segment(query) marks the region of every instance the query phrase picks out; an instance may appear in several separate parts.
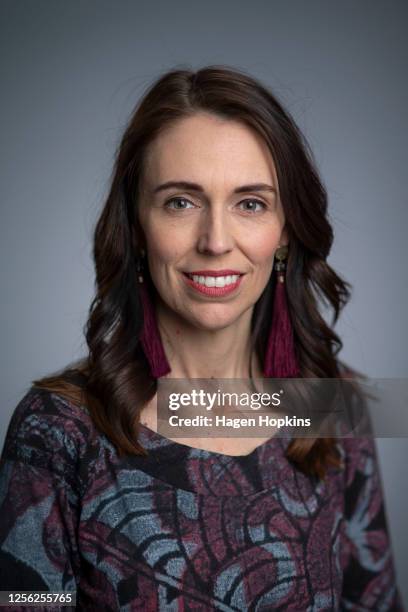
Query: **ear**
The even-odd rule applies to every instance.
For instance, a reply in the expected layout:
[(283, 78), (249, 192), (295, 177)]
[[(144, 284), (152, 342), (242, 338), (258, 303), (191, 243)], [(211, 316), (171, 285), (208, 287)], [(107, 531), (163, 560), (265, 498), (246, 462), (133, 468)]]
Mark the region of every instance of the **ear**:
[(289, 241), (289, 239), (287, 227), (286, 224), (282, 230), (280, 238), (279, 243), (280, 246), (284, 246), (288, 245)]

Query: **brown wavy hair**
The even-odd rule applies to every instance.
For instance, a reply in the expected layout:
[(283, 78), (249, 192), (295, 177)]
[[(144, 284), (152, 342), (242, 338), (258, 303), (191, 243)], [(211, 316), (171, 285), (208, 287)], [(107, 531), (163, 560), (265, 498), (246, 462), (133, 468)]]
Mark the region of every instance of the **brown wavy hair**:
[[(53, 375), (32, 382), (35, 386), (59, 393), (79, 405), (86, 405), (97, 428), (109, 438), (120, 454), (148, 454), (137, 439), (141, 408), (156, 394), (157, 382), (151, 375), (140, 341), (143, 317), (137, 281), (136, 254), (139, 250), (141, 233), (136, 214), (140, 184), (147, 147), (161, 131), (177, 120), (202, 111), (243, 123), (260, 135), (268, 146), (275, 164), (282, 203), (286, 219), (289, 241), (289, 254), (286, 273), (286, 288), (301, 378), (335, 378), (344, 376), (346, 369), (337, 357), (343, 343), (332, 328), (350, 296), (350, 286), (327, 263), (333, 240), (333, 231), (327, 215), (328, 200), (309, 146), (293, 119), (271, 91), (251, 76), (224, 65), (214, 65), (194, 71), (184, 68), (168, 71), (148, 88), (132, 114), (116, 153), (109, 194), (94, 230), (93, 254), (96, 272), (96, 291), (84, 330), (89, 353), (85, 358)], [(296, 438), (288, 445), (287, 456), (303, 473), (324, 477), (328, 465), (340, 466), (340, 458), (334, 438)], [(252, 328), (254, 345), (263, 364), (265, 343), (271, 323), (274, 282), (273, 275), (254, 308)], [(330, 327), (319, 311), (320, 304), (330, 307), (333, 315)]]

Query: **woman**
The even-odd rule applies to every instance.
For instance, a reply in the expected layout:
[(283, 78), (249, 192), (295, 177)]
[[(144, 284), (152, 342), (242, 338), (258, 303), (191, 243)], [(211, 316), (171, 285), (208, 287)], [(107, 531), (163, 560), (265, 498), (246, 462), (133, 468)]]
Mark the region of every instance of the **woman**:
[(90, 354), (80, 363), (54, 376), (36, 381), (15, 410), (8, 432), (2, 458), (1, 590), (76, 591), (79, 610), (401, 610), (376, 453), (373, 439), (333, 438), (253, 439), (197, 437), (180, 441), (158, 434), (156, 416), (157, 380), (168, 378), (339, 378), (348, 372), (336, 356), (343, 343), (319, 313), (319, 299), (333, 306), (334, 323), (349, 297), (349, 286), (326, 264), (334, 236), (327, 218), (327, 198), (307, 146), (294, 121), (270, 92), (247, 74), (216, 65), (196, 71), (175, 70), (163, 75), (148, 91), (133, 114), (119, 147), (109, 196), (96, 227), (94, 246), (97, 290), (85, 332)]

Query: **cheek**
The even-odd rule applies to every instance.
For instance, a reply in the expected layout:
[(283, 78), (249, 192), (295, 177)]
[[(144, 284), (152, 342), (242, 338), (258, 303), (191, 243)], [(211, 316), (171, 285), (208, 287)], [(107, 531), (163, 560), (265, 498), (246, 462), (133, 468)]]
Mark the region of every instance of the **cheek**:
[(151, 268), (158, 269), (164, 265), (170, 264), (178, 259), (183, 250), (183, 238), (182, 234), (175, 237), (174, 232), (160, 224), (152, 224), (145, 228), (145, 233), (147, 244), (147, 248), (149, 255), (149, 264)]
[(259, 232), (256, 236), (252, 236), (250, 241), (248, 241), (246, 251), (253, 263), (260, 268), (270, 268), (273, 262), (274, 255), (279, 244), (279, 235), (277, 232), (271, 233), (270, 232), (264, 233)]
[(175, 248), (175, 244), (174, 241), (167, 238), (155, 243), (151, 246), (148, 247), (149, 251), (148, 260), (149, 268), (152, 279), (158, 286), (168, 286), (168, 284), (174, 282), (174, 269), (178, 267), (178, 263), (182, 258), (183, 250), (178, 242), (178, 248)]

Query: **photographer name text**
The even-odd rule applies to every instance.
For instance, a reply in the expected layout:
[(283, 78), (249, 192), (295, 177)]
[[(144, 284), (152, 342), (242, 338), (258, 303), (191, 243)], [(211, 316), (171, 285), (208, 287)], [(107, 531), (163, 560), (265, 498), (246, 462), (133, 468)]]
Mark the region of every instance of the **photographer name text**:
[(171, 415), (168, 420), (169, 425), (172, 427), (220, 427), (236, 429), (251, 427), (306, 427), (310, 427), (311, 423), (311, 418), (299, 418), (295, 416), (287, 416), (277, 418), (259, 414), (254, 417), (228, 417), (224, 415), (218, 415), (211, 417), (204, 415), (197, 415), (193, 417), (180, 417), (177, 415)]

